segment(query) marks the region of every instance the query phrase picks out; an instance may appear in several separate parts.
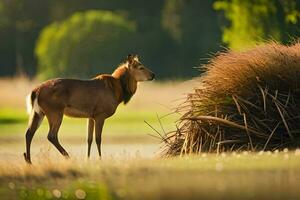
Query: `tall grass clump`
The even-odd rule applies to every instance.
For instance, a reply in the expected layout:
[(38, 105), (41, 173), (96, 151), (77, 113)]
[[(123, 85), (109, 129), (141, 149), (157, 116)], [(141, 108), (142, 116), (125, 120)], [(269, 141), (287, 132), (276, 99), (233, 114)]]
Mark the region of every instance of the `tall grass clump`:
[(245, 150), (249, 151), (264, 150), (272, 150), (290, 147), (297, 146), (297, 139), (300, 135), (300, 42), (290, 46), (286, 46), (275, 43), (268, 43), (243, 52), (236, 52), (230, 51), (219, 54), (214, 58), (204, 67), (206, 71), (203, 76), (199, 78), (199, 87), (191, 93), (187, 95), (186, 101), (178, 107), (178, 111), (183, 113), (178, 123), (177, 130), (170, 133), (163, 139), (166, 145), (165, 151), (166, 155), (174, 155), (207, 152), (217, 152), (237, 150)]

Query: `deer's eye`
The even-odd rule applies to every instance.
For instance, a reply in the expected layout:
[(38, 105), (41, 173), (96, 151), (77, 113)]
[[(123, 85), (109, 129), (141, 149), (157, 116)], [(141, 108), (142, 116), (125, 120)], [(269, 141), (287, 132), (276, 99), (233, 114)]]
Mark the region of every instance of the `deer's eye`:
[(140, 70), (144, 70), (144, 67), (143, 66), (139, 66), (138, 69)]

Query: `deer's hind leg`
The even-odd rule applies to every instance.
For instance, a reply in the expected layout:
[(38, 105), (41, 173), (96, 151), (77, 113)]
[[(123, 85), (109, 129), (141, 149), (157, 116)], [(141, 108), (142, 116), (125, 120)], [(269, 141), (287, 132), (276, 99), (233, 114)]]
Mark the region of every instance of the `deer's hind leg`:
[(94, 120), (90, 118), (89, 120), (88, 118), (88, 137), (87, 141), (88, 145), (88, 149), (87, 156), (90, 157), (91, 143), (92, 145), (93, 137), (94, 127), (95, 125)]
[(36, 131), (39, 127), (44, 117), (44, 114), (41, 113), (39, 114), (33, 111), (32, 112), (30, 119), (28, 128), (26, 132), (26, 153), (23, 154), (24, 156), (25, 161), (30, 164), (31, 164), (31, 159), (30, 150), (32, 139)]
[(61, 145), (59, 142), (58, 137), (58, 133), (63, 117), (63, 113), (56, 113), (54, 114), (46, 114), (47, 120), (48, 118), (49, 126), (48, 139), (58, 150), (62, 155), (68, 158), (69, 156), (67, 152)]

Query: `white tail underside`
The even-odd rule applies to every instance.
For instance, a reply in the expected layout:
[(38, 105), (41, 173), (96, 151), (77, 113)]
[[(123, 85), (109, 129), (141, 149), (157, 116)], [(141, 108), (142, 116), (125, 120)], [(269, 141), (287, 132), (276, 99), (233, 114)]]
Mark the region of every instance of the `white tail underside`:
[(27, 113), (30, 115), (33, 111), (39, 114), (41, 113), (41, 110), (39, 106), (37, 100), (37, 96), (34, 100), (33, 105), (32, 107), (31, 100), (31, 94), (29, 94), (28, 96), (27, 94), (26, 101), (26, 105)]

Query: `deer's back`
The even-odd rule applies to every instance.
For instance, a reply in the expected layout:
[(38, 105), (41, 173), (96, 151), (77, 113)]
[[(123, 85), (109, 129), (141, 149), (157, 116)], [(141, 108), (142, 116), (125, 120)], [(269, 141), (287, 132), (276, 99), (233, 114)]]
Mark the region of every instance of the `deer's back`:
[(74, 117), (92, 117), (100, 114), (109, 115), (113, 113), (116, 109), (117, 103), (112, 90), (108, 87), (106, 85), (103, 80), (88, 80), (66, 79), (55, 79), (47, 81), (39, 86), (35, 90), (38, 94), (38, 103), (44, 112), (62, 112), (67, 115)]

